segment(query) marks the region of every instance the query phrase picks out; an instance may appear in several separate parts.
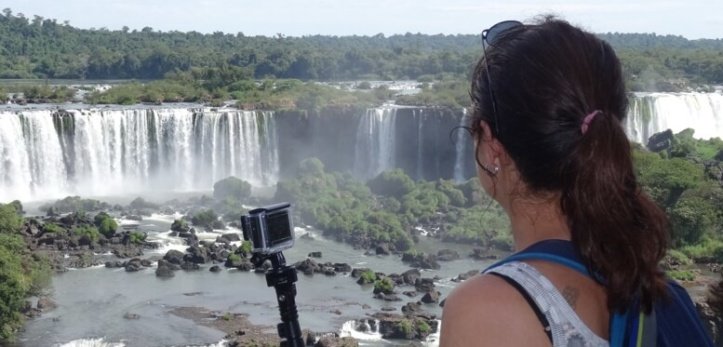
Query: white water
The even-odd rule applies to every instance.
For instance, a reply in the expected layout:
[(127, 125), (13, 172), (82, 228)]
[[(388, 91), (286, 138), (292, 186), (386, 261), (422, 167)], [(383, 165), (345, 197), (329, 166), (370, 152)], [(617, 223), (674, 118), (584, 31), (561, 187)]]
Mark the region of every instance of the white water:
[[(461, 183), (467, 178), (464, 174), (464, 162), (468, 160), (469, 154), (467, 152), (465, 144), (466, 144), (465, 137), (470, 135), (462, 128), (456, 129), (457, 135), (455, 141), (455, 153), (454, 180)], [(467, 110), (465, 107), (463, 110), (463, 115), (460, 121), (460, 127), (464, 127), (467, 126), (468, 119)]]
[(250, 182), (256, 186), (268, 186), (276, 183), (279, 171), (278, 148), (273, 113), (230, 110), (171, 108), (167, 109), (108, 109), (70, 110), (68, 116), (60, 116), (49, 110), (0, 111), (0, 201), (18, 199), (25, 201), (56, 198), (72, 195), (94, 196), (139, 193), (151, 190), (164, 191), (187, 191), (210, 190), (215, 181), (233, 175)]
[(368, 109), (366, 115), (361, 117), (357, 128), (355, 151), (354, 172), (362, 178), (366, 179), (371, 178), (386, 170), (393, 169), (395, 164), (396, 144), (395, 138), (396, 132), (396, 109), (391, 107), (382, 107), (380, 108)]
[(110, 342), (106, 342), (104, 338), (90, 338), (88, 339), (80, 339), (68, 342), (68, 343), (57, 345), (59, 347), (125, 347), (125, 344), (121, 342), (116, 343)]
[(630, 139), (644, 145), (653, 134), (670, 129), (676, 133), (688, 128), (694, 129), (694, 138), (705, 139), (719, 137), (723, 138), (723, 93), (640, 93), (631, 98), (629, 111), (625, 123), (625, 129)]

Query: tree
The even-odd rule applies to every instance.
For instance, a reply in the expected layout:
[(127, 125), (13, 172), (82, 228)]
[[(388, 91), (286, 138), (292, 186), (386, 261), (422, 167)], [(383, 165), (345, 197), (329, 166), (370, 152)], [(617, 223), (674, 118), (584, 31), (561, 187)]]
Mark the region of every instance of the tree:
[(213, 195), (216, 200), (220, 200), (231, 199), (235, 201), (242, 201), (248, 198), (251, 194), (251, 184), (234, 176), (230, 176), (215, 183), (213, 187)]
[(18, 213), (15, 206), (12, 204), (0, 204), (0, 233), (13, 233), (19, 230), (23, 223), (23, 219)]

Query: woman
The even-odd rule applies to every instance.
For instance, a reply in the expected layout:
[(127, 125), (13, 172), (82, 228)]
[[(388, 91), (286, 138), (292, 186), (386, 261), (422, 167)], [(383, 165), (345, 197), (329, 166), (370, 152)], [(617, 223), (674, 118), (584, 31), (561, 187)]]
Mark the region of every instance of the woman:
[(476, 142), (475, 154), (481, 185), (503, 208), (510, 219), (515, 249), (521, 250), (545, 240), (553, 240), (571, 247), (597, 280), (555, 263), (538, 260), (508, 263), (467, 281), (456, 288), (446, 301), (442, 321), (441, 346), (608, 346), (611, 313), (625, 310), (636, 301), (646, 313), (667, 294), (666, 279), (658, 267), (669, 243), (666, 216), (641, 190), (634, 175), (630, 145), (621, 123), (626, 114), (627, 98), (619, 61), (609, 44), (563, 21), (547, 18), (532, 26), (512, 21), (501, 22), (482, 33), (485, 55), (477, 64), (471, 88), (473, 107), (470, 127)]

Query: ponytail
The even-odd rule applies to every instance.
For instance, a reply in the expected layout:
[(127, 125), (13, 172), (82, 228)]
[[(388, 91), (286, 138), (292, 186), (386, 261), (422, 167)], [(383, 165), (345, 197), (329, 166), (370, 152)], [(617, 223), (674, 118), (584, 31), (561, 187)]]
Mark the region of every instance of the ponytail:
[(600, 113), (589, 122), (587, 131), (582, 134), (579, 145), (573, 150), (562, 175), (572, 183), (563, 186), (560, 203), (572, 233), (572, 240), (591, 270), (601, 275), (605, 282), (609, 309), (619, 311), (629, 306), (638, 293), (644, 311), (649, 312), (655, 300), (665, 294), (665, 277), (658, 267), (668, 245), (668, 226), (665, 214), (639, 187), (633, 169), (630, 144), (617, 117), (610, 114)]

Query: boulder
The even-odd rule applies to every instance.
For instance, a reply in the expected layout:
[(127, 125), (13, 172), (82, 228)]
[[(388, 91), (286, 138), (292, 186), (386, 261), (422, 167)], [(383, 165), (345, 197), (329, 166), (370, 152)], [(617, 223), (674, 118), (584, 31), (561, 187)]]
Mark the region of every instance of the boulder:
[(212, 272), (216, 273), (221, 271), (222, 269), (217, 265), (212, 266), (209, 270), (211, 272)]
[(143, 267), (142, 262), (141, 264), (141, 259), (137, 258), (134, 258), (125, 263), (125, 272), (136, 272), (142, 269)]
[(105, 267), (108, 268), (119, 268), (124, 267), (124, 266), (123, 262), (119, 261), (108, 261), (105, 263)]
[(383, 300), (391, 302), (402, 301), (401, 297), (400, 299), (396, 294), (386, 294), (381, 292), (374, 294), (374, 298)]
[(435, 290), (425, 293), (424, 295), (421, 299), (421, 303), (422, 302), (426, 304), (438, 303), (440, 298), (440, 292)]
[(409, 263), (413, 267), (425, 269), (440, 269), (440, 266), (435, 255), (430, 255), (423, 253), (405, 253), (402, 258), (402, 261)]
[(671, 148), (674, 139), (673, 130), (669, 129), (662, 132), (652, 135), (648, 140), (646, 147), (651, 151), (655, 152), (659, 152)]
[(321, 271), (320, 266), (313, 260), (309, 258), (305, 260), (297, 263), (293, 265), (298, 271), (302, 272), (306, 275), (313, 275), (313, 273)]
[(184, 261), (182, 265), (181, 263), (181, 269), (188, 271), (199, 270), (200, 268), (200, 267), (197, 263), (186, 261)]
[(334, 271), (339, 272), (348, 273), (352, 271), (352, 269), (350, 265), (345, 263), (334, 263), (333, 265)]
[(58, 306), (57, 305), (54, 301), (49, 298), (45, 296), (40, 296), (42, 297), (39, 297), (36, 305), (37, 309), (41, 311), (42, 312), (46, 312), (54, 309)]
[(309, 258), (322, 258), (322, 252), (318, 251), (314, 251), (316, 252), (310, 252), (308, 255)]
[(184, 260), (184, 254), (181, 252), (177, 250), (170, 250), (164, 255), (163, 259), (172, 264), (179, 265), (183, 264)]
[(175, 275), (173, 271), (181, 268), (178, 265), (171, 263), (163, 259), (162, 259), (158, 261), (158, 266), (156, 272), (155, 272), (157, 277), (165, 278), (169, 278), (174, 276)]
[(189, 262), (197, 264), (205, 264), (208, 260), (209, 257), (206, 249), (196, 245), (191, 245), (187, 250), (188, 253), (183, 256), (183, 260), (186, 262)]
[(241, 271), (251, 271), (254, 267), (252, 263), (248, 260), (246, 258), (242, 258), (242, 263), (235, 267)]
[(380, 243), (375, 249), (376, 256), (377, 255), (390, 255), (391, 253), (389, 245), (386, 243)]
[(124, 320), (125, 319), (130, 320), (136, 320), (140, 319), (140, 315), (133, 313), (128, 312), (123, 315)]
[(478, 270), (471, 270), (467, 272), (459, 274), (456, 278), (452, 279), (452, 281), (457, 282), (461, 282), (466, 280), (480, 273), (480, 271)]
[(415, 283), (415, 288), (420, 292), (429, 292), (435, 289), (435, 287), (434, 280), (429, 278), (419, 278)]
[(422, 307), (420, 303), (412, 302), (408, 302), (408, 303), (403, 306), (402, 305), (401, 311), (406, 315), (413, 315), (417, 313), (422, 312)]
[(421, 272), (417, 269), (411, 269), (402, 273), (402, 277), (404, 284), (411, 285), (415, 285), (417, 280), (421, 277)]
[(361, 275), (363, 273), (370, 270), (369, 268), (354, 268), (351, 272), (351, 277), (354, 278), (359, 278)]
[(144, 267), (150, 267), (152, 266), (152, 262), (148, 259), (142, 259), (141, 261), (141, 265)]
[(317, 347), (358, 347), (359, 343), (355, 339), (351, 337), (345, 337), (341, 338), (336, 335), (330, 336), (327, 335), (322, 337), (312, 346)]
[(456, 251), (449, 249), (443, 249), (438, 251), (437, 255), (437, 259), (440, 261), (451, 261), (460, 259), (460, 256), (457, 251)]

